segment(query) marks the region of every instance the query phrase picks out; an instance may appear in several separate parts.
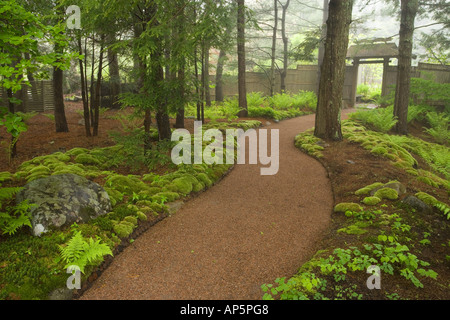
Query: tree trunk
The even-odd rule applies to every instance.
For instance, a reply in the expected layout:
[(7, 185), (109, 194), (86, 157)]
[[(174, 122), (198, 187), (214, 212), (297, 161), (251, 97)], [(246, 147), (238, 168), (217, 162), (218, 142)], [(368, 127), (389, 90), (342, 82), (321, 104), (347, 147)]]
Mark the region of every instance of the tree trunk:
[(275, 92), (275, 69), (276, 47), (277, 39), (278, 17), (278, 0), (274, 0), (274, 22), (272, 38), (271, 58), (270, 83), (270, 96), (273, 96)]
[(68, 126), (65, 114), (65, 110), (63, 92), (63, 70), (57, 67), (54, 67), (53, 72), (53, 77), (54, 99), (54, 111), (56, 132), (69, 132)]
[(329, 6), (329, 17), (327, 23), (327, 36), (325, 44), (324, 60), (322, 64), (315, 124), (314, 136), (327, 140), (341, 141), (342, 137), (340, 115), (342, 104), (343, 87), (345, 74), (345, 62), (348, 44), (349, 32), (349, 27), (351, 22), (353, 1), (331, 0)]
[[(91, 136), (90, 122), (89, 111), (89, 103), (87, 95), (86, 86), (86, 79), (84, 71), (83, 63), (83, 59), (79, 59), (80, 74), (81, 88), (83, 107), (83, 113), (85, 124), (85, 132), (87, 137)], [(82, 49), (81, 36), (79, 36), (78, 39), (78, 46), (79, 54), (82, 55), (83, 53)]]
[(210, 49), (209, 44), (205, 44), (204, 53), (204, 81), (203, 85), (204, 85), (205, 98), (205, 102), (206, 106), (211, 106), (211, 100), (209, 84), (210, 80), (209, 79), (209, 51)]
[[(121, 92), (120, 83), (120, 78), (118, 58), (117, 52), (110, 48), (109, 47), (107, 51), (109, 70), (110, 84), (110, 88), (111, 108), (119, 108), (119, 96)], [(109, 45), (111, 45), (115, 40), (114, 36), (110, 36), (110, 41)]]
[(99, 56), (99, 62), (95, 87), (94, 96), (94, 102), (92, 106), (94, 113), (94, 120), (92, 124), (93, 128), (93, 136), (98, 136), (99, 120), (100, 97), (101, 89), (102, 78), (103, 62), (104, 49), (103, 44), (105, 37), (106, 36), (102, 35), (100, 40), (102, 44), (101, 44)]
[(287, 10), (290, 4), (290, 0), (287, 0), (286, 4), (282, 6), (282, 28), (283, 50), (283, 70), (281, 74), (281, 91), (284, 92), (286, 91), (286, 87), (285, 80), (287, 75), (288, 61), (288, 39), (286, 33), (286, 16)]
[(413, 43), (414, 23), (415, 17), (417, 13), (419, 2), (418, 0), (401, 0), (401, 19), (400, 30), (398, 67), (396, 87), (394, 107), (394, 115), (398, 121), (395, 127), (395, 131), (399, 134), (405, 135), (408, 133), (407, 120), (410, 86), (411, 71), (412, 53)]
[(238, 9), (237, 20), (237, 44), (238, 66), (238, 82), (239, 102), (239, 106), (240, 110), (237, 117), (247, 117), (248, 115), (246, 91), (246, 78), (245, 43), (245, 21), (246, 23), (245, 14), (245, 0), (237, 0)]
[(324, 56), (324, 42), (327, 34), (327, 30), (326, 25), (328, 17), (328, 4), (329, 0), (324, 0), (323, 6), (322, 27), (322, 31), (321, 38), (319, 42), (318, 57), (318, 65), (317, 80), (317, 84), (316, 91), (318, 94), (319, 88), (319, 84), (321, 72), (321, 68)]
[(215, 100), (221, 102), (224, 100), (223, 87), (223, 79), (224, 61), (226, 57), (226, 53), (224, 49), (220, 50), (219, 56), (216, 69), (216, 79), (215, 96)]

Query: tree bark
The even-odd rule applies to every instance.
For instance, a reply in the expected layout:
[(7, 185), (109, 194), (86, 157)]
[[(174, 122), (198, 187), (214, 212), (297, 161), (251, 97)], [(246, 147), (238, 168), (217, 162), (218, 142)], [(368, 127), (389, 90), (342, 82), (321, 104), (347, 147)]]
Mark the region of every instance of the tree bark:
[(57, 67), (54, 67), (53, 72), (53, 77), (54, 99), (54, 108), (55, 124), (56, 132), (69, 132), (68, 126), (65, 114), (65, 109), (63, 93), (63, 70)]
[(215, 100), (221, 102), (224, 100), (223, 87), (223, 79), (224, 61), (226, 57), (226, 53), (224, 49), (220, 50), (219, 56), (216, 69), (216, 79), (215, 96)]
[[(120, 78), (118, 58), (118, 54), (112, 48), (108, 48), (107, 52), (108, 60), (110, 84), (110, 88), (111, 106), (113, 108), (119, 108), (119, 102), (118, 102), (121, 91)], [(110, 41), (109, 46), (116, 40), (113, 34), (108, 41)]]
[(326, 25), (328, 17), (328, 4), (329, 0), (324, 0), (323, 2), (323, 6), (322, 27), (322, 31), (321, 38), (319, 42), (318, 57), (318, 66), (317, 79), (317, 83), (316, 92), (318, 93), (319, 89), (319, 85), (321, 72), (321, 68), (324, 56), (324, 42), (327, 34), (327, 30)]
[(287, 10), (290, 4), (290, 0), (287, 0), (286, 4), (282, 6), (282, 28), (283, 50), (283, 70), (281, 74), (281, 91), (284, 92), (286, 91), (286, 87), (285, 80), (287, 75), (288, 61), (288, 39), (286, 33), (286, 18)]
[(239, 106), (240, 110), (237, 117), (247, 117), (248, 115), (246, 91), (246, 76), (245, 37), (245, 0), (237, 0), (238, 9), (237, 20), (237, 44), (238, 66), (238, 82), (239, 102)]
[(394, 107), (394, 115), (398, 121), (394, 129), (399, 134), (406, 135), (408, 132), (407, 119), (410, 88), (411, 68), (413, 43), (414, 23), (415, 17), (417, 13), (419, 2), (418, 0), (401, 0), (401, 19), (400, 30), (398, 67)]
[(274, 23), (272, 37), (271, 57), (270, 84), (270, 96), (273, 96), (275, 92), (275, 69), (276, 47), (277, 40), (278, 18), (278, 0), (274, 0)]
[(102, 35), (100, 40), (102, 44), (101, 43), (99, 58), (99, 62), (95, 87), (93, 103), (91, 107), (93, 108), (94, 116), (94, 120), (92, 124), (93, 128), (93, 136), (98, 136), (99, 120), (100, 97), (101, 86), (102, 80), (103, 60), (104, 52), (104, 41), (105, 37), (106, 36)]
[(327, 23), (327, 36), (325, 44), (324, 58), (321, 70), (321, 74), (319, 88), (318, 102), (316, 114), (314, 135), (322, 139), (338, 141), (342, 140), (340, 116), (342, 105), (343, 88), (345, 73), (345, 62), (348, 44), (349, 34), (349, 27), (351, 22), (353, 1), (331, 0), (329, 4), (329, 17)]
[[(86, 86), (86, 79), (84, 71), (83, 60), (79, 59), (80, 76), (81, 86), (82, 99), (83, 105), (83, 113), (85, 124), (85, 132), (87, 137), (91, 136), (90, 122), (89, 111), (89, 103), (87, 95)], [(78, 39), (78, 46), (79, 54), (81, 55), (83, 54), (82, 47), (81, 36), (79, 36)]]
[(210, 80), (209, 79), (209, 52), (210, 48), (208, 43), (205, 44), (204, 53), (204, 69), (203, 67), (204, 75), (204, 79), (203, 77), (204, 83), (203, 82), (204, 87), (205, 97), (205, 102), (206, 106), (211, 106), (211, 98), (209, 84)]

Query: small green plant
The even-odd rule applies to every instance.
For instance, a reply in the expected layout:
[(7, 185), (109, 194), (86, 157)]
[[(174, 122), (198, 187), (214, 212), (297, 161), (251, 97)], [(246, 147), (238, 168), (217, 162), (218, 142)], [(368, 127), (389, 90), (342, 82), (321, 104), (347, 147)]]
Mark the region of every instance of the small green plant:
[[(13, 149), (22, 133), (28, 130), (27, 126), (20, 115), (2, 110), (0, 110), (0, 127), (3, 126), (5, 127), (7, 132), (11, 135), (12, 139), (8, 146), (8, 157), (10, 163), (13, 156)], [(3, 109), (5, 108), (0, 108)]]
[(66, 264), (66, 269), (70, 266), (78, 266), (81, 272), (85, 274), (85, 267), (89, 265), (96, 265), (102, 261), (104, 255), (113, 255), (110, 247), (106, 244), (101, 242), (100, 238), (95, 239), (90, 238), (86, 241), (80, 231), (76, 231), (72, 238), (66, 243), (68, 244), (59, 247), (61, 257)]

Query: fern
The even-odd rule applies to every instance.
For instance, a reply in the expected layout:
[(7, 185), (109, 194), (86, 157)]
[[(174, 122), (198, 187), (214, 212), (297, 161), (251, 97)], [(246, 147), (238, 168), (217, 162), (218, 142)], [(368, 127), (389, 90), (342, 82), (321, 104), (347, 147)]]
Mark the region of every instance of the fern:
[(444, 203), (442, 202), (438, 202), (434, 204), (434, 208), (435, 207), (442, 212), (444, 216), (448, 219), (450, 219), (450, 207)]
[(14, 197), (14, 195), (23, 189), (22, 187), (9, 187), (5, 188), (0, 188), (0, 210), (2, 207), (2, 202), (10, 200)]
[(98, 238), (95, 240), (91, 238), (87, 241), (85, 240), (80, 231), (77, 231), (74, 235), (68, 242), (65, 246), (59, 246), (60, 253), (62, 258), (66, 263), (65, 269), (72, 265), (75, 265), (79, 267), (81, 272), (84, 273), (84, 270), (87, 265), (94, 265), (101, 261), (104, 255), (113, 255), (111, 250), (107, 244), (101, 243), (101, 239)]
[(4, 234), (13, 235), (20, 228), (24, 226), (28, 226), (28, 227), (32, 228), (31, 221), (30, 222), (31, 217), (30, 208), (34, 205), (30, 205), (27, 201), (24, 201), (13, 207), (8, 207), (6, 212), (0, 212), (0, 230), (2, 230)]

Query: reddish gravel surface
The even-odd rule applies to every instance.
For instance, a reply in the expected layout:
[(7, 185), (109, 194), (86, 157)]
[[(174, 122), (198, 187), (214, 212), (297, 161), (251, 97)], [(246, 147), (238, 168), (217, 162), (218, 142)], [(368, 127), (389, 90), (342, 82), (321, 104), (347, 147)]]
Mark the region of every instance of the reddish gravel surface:
[(331, 185), (326, 171), (319, 162), (300, 152), (294, 145), (294, 138), (298, 133), (314, 126), (314, 114), (269, 125), (266, 129), (280, 129), (280, 170), (275, 176), (260, 176), (260, 165), (238, 165), (219, 183), (197, 197), (186, 202), (179, 211), (155, 225), (137, 239), (121, 253), (115, 257), (112, 263), (83, 295), (80, 299), (91, 300), (95, 299), (208, 300), (261, 299), (263, 294), (259, 286), (264, 283), (273, 283), (276, 278), (295, 274), (299, 266), (308, 260), (315, 251), (330, 223), (333, 204)]

